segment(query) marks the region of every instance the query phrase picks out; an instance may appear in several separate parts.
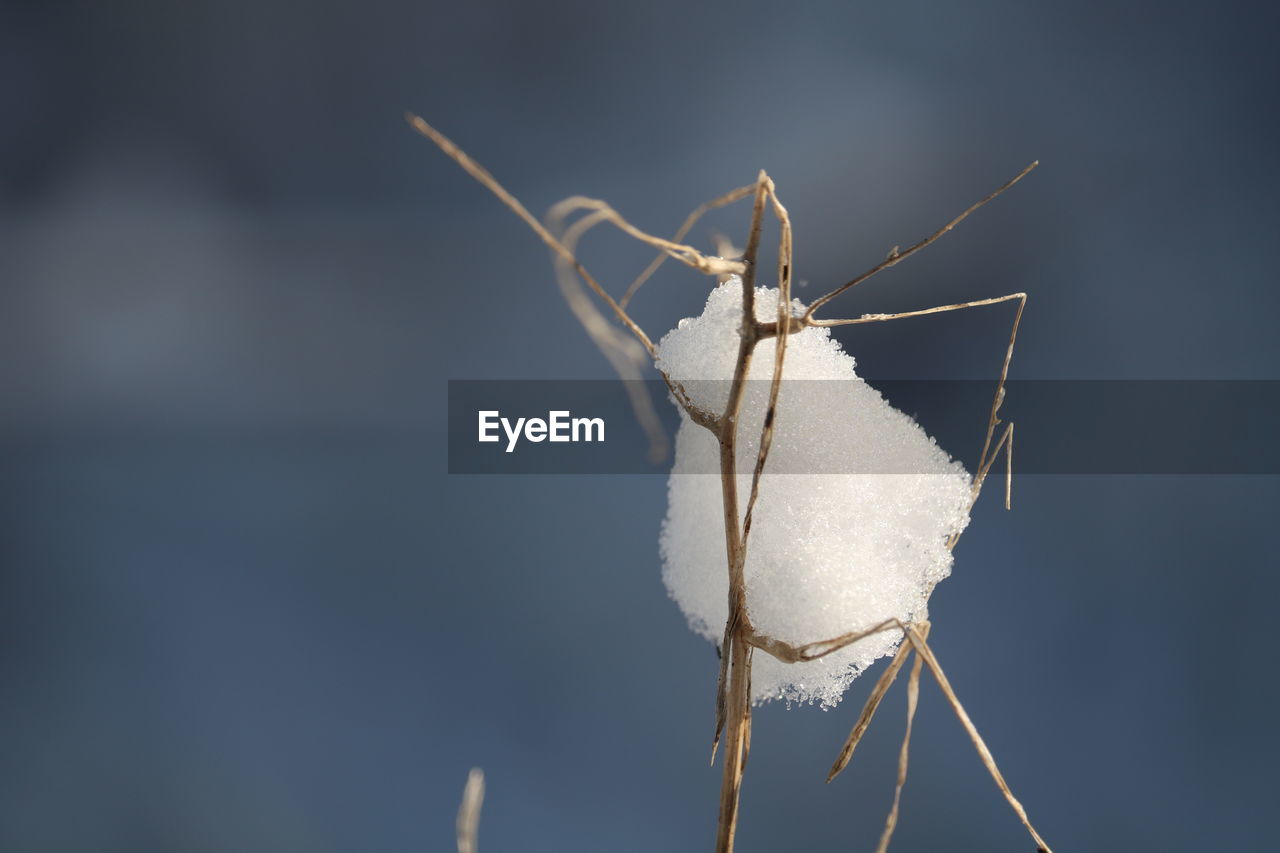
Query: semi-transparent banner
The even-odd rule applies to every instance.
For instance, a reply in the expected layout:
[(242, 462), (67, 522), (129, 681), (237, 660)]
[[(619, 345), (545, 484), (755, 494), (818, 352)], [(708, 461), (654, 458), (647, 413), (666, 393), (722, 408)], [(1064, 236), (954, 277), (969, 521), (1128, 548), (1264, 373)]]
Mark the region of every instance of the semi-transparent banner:
[[(1007, 382), (996, 438), (1007, 422), (1015, 422), (1013, 470), (1025, 474), (1280, 474), (1280, 381), (1220, 380), (1020, 380)], [(630, 383), (614, 380), (454, 380), (448, 384), (448, 471), (453, 474), (602, 474), (663, 473), (669, 470), (681, 413), (661, 380)], [(946, 451), (972, 471), (984, 443), (995, 384), (991, 381), (870, 380), (869, 384), (892, 406), (911, 417)], [(847, 382), (785, 382), (777, 412), (777, 439), (791, 442), (824, 441), (828, 432), (858, 437), (858, 429), (883, 429), (865, 406), (870, 397), (850, 405)], [(766, 472), (805, 474), (914, 474), (906, 453), (873, 461), (835, 445), (817, 461), (804, 453), (804, 470), (787, 468), (785, 452)], [(768, 381), (748, 382), (739, 441), (753, 457)], [(717, 415), (728, 396), (728, 381), (686, 382), (688, 395)], [(846, 417), (860, 426), (853, 430), (824, 428)], [(687, 473), (719, 474), (717, 466), (709, 465)]]

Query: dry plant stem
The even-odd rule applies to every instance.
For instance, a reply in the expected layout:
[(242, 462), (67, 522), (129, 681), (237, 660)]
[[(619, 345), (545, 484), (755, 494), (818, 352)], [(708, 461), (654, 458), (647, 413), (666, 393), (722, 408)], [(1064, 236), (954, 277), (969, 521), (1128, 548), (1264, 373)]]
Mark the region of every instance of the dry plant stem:
[(478, 853), (478, 824), (485, 791), (483, 772), (478, 768), (473, 768), (469, 774), (456, 820), (457, 853)]
[[(986, 461), (984, 466), (980, 470), (977, 482), (980, 488), (981, 481), (985, 479), (1002, 449), (1006, 450), (1005, 503), (1006, 510), (1011, 509), (1011, 478), (1014, 423), (1008, 423)], [(970, 509), (976, 497), (971, 491)], [(955, 545), (949, 545), (952, 549)]]
[(737, 427), (745, 383), (757, 337), (754, 307), (756, 261), (768, 182), (767, 176), (762, 170), (756, 184), (750, 231), (744, 258), (745, 268), (742, 287), (743, 307), (739, 349), (726, 408), (720, 420), (719, 440), (723, 511), (729, 579), (728, 611), (717, 700), (717, 741), (722, 725), (726, 740), (717, 835), (717, 850), (726, 853), (733, 848), (749, 723), (751, 646), (747, 639), (752, 632), (746, 610), (744, 572), (745, 550), (739, 518), (736, 470), (736, 449)]
[[(898, 819), (902, 792), (907, 779), (910, 741), (915, 713), (918, 705), (919, 687), (922, 665), (922, 660), (917, 653), (908, 681), (907, 714), (906, 727), (899, 755), (898, 772), (892, 806), (877, 848), (877, 853), (887, 853)], [(927, 620), (916, 624), (922, 638), (927, 638), (929, 627)]]
[(570, 214), (583, 210), (599, 211), (603, 219), (635, 239), (661, 250), (667, 255), (709, 275), (740, 274), (744, 271), (742, 262), (704, 255), (692, 247), (648, 234), (631, 224), (604, 201), (582, 196), (575, 196), (563, 200), (552, 207), (547, 216), (550, 221), (563, 222)]
[[(780, 224), (780, 242), (778, 256), (778, 279), (779, 283), (776, 321), (779, 331), (775, 338), (775, 359), (768, 403), (763, 421), (758, 453), (752, 476), (750, 493), (743, 525), (743, 542), (749, 541), (754, 508), (758, 497), (760, 481), (771, 446), (777, 414), (777, 403), (782, 381), (784, 361), (789, 329), (791, 293), (792, 245), (792, 230), (788, 213), (778, 200), (774, 190), (773, 182), (769, 180), (766, 188), (775, 214)], [(758, 330), (759, 326), (752, 316), (752, 323)]]
[[(679, 242), (685, 237), (701, 217), (711, 210), (731, 204), (751, 194), (755, 188), (753, 184), (737, 188), (711, 201), (705, 203), (696, 208), (688, 215), (680, 228), (672, 238), (672, 242)], [(620, 306), (625, 308), (639, 289), (661, 266), (669, 256), (666, 252), (660, 252), (649, 265), (628, 287), (619, 301)]]
[(407, 113), (406, 118), (414, 129), (429, 139), (481, 184), (487, 188), (528, 225), (556, 255), (571, 265), (602, 301), (608, 305), (616, 317), (642, 344), (651, 356), (656, 352), (652, 341), (578, 261), (572, 252), (562, 244), (513, 196), (485, 169), (474, 161), (450, 140), (420, 117)]
[(830, 770), (826, 782), (830, 782), (846, 768), (858, 744), (869, 726), (871, 720), (887, 692), (911, 653), (910, 643), (902, 643), (888, 666), (881, 675), (866, 702), (855, 724)]
[(903, 251), (895, 247), (883, 261), (845, 284), (811, 303), (805, 315), (806, 320), (812, 317), (818, 309), (839, 295), (924, 248), (943, 236), (971, 214), (1010, 188), (1039, 165), (1039, 161), (1034, 161), (1015, 176), (1000, 187), (978, 202), (974, 204), (934, 233)]
[(1005, 504), (1005, 510), (1011, 510), (1012, 461), (1013, 449), (1014, 427), (1014, 423), (1009, 423), (1006, 430), (1006, 436), (1000, 440), (1004, 443), (1007, 438), (1006, 451)]

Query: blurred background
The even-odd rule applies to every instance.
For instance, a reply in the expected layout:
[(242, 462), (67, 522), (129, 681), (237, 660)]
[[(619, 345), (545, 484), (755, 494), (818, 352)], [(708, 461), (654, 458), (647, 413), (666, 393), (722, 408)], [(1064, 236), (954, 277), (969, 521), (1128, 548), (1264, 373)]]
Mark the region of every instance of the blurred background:
[[(558, 297), (545, 250), (519, 221), (404, 123), (405, 109), (422, 114), (486, 165), (536, 213), (574, 192), (607, 199), (643, 228), (670, 233), (692, 207), (769, 169), (795, 222), (797, 295), (809, 299), (926, 234), (1038, 157), (1041, 169), (934, 247), (842, 298), (841, 314), (903, 310), (1024, 290), (1031, 294), (1012, 374), (1019, 379), (1277, 379), (1278, 156), (1276, 11), (1262, 4), (1021, 3), (285, 2), (2, 2), (0, 27), (0, 848), (9, 851), (448, 851), (456, 804), (470, 766), (489, 774), (480, 845), (491, 851), (710, 850), (720, 771), (708, 769), (716, 659), (664, 595), (657, 551), (665, 477), (448, 476), (444, 411), (447, 379), (607, 378), (609, 371)], [(1033, 819), (1057, 851), (1243, 849), (1269, 837), (1278, 742), (1274, 631), (1276, 477), (1017, 476), (1011, 514), (986, 494), (932, 607), (937, 654)], [(871, 683), (862, 678), (835, 711), (769, 705), (758, 711), (739, 850), (871, 850), (890, 802), (905, 698), (893, 692), (847, 773), (829, 786), (822, 780)], [(924, 686), (896, 850), (1031, 850), (935, 687)], [(1012, 312), (999, 307), (842, 333), (866, 376), (979, 379), (997, 371)], [(707, 282), (669, 264), (635, 301), (636, 318), (654, 335), (701, 309)], [(619, 292), (650, 256), (602, 231), (585, 248), (586, 261)], [(713, 228), (742, 239), (745, 210), (718, 213), (691, 238), (709, 247)], [(1237, 423), (1223, 418), (1202, 439), (1228, 442)]]

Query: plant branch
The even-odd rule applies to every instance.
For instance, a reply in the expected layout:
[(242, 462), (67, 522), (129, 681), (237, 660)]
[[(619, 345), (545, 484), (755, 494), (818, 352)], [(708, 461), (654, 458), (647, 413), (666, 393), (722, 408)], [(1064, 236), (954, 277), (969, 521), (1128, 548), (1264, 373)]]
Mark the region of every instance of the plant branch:
[(850, 281), (811, 303), (804, 316), (806, 320), (812, 318), (816, 311), (828, 302), (885, 269), (893, 266), (918, 251), (928, 246), (951, 230), (971, 214), (1009, 189), (1039, 165), (1039, 160), (1033, 162), (1004, 184), (984, 198), (972, 205), (937, 231), (901, 252), (896, 247), (878, 264)]
[[(703, 204), (693, 210), (671, 240), (678, 243), (685, 237), (701, 217), (711, 210), (731, 204), (751, 194), (755, 188), (754, 184), (734, 189), (720, 197)], [(619, 301), (620, 306), (626, 307), (639, 289), (670, 256), (664, 251), (659, 253), (645, 269), (628, 287)]]

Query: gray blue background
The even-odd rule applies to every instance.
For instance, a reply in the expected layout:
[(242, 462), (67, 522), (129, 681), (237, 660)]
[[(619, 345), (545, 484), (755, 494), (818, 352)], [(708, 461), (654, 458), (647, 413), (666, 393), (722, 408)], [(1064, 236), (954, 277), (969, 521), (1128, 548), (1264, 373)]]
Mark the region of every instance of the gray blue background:
[[(1031, 294), (1013, 373), (1023, 379), (1278, 379), (1276, 14), (1261, 3), (784, 3), (30, 2), (6, 0), (0, 21), (0, 849), (18, 851), (447, 851), (458, 794), (471, 765), (489, 774), (481, 849), (509, 851), (709, 850), (719, 773), (707, 768), (716, 659), (663, 593), (656, 546), (666, 484), (655, 477), (450, 477), (444, 472), (447, 379), (604, 378), (609, 372), (557, 296), (545, 251), (515, 218), (403, 123), (404, 109), (422, 113), (486, 164), (537, 213), (572, 192), (606, 198), (649, 230), (672, 231), (691, 207), (768, 169), (795, 218), (798, 295), (819, 293), (923, 235), (1037, 157), (1043, 167), (940, 244), (842, 299), (842, 312), (893, 311), (1024, 290)], [(932, 605), (937, 653), (1033, 818), (1057, 851), (1260, 849), (1271, 835), (1276, 754), (1274, 476), (1019, 476), (1011, 514), (986, 496)], [(870, 683), (863, 681), (837, 710), (759, 710), (740, 833), (742, 851), (871, 850), (890, 799), (904, 697), (894, 693), (844, 778), (821, 783)], [(933, 685), (924, 688), (897, 850), (1031, 849)], [(978, 378), (994, 374), (1010, 313), (994, 310), (866, 328), (841, 336), (869, 374), (892, 378)], [(637, 319), (655, 334), (701, 307), (705, 282), (669, 268), (636, 300)], [(617, 235), (598, 235), (584, 257), (617, 289), (649, 259)], [(1234, 421), (1207, 416), (1202, 442), (1230, 442)], [(739, 210), (708, 224), (741, 238)]]

